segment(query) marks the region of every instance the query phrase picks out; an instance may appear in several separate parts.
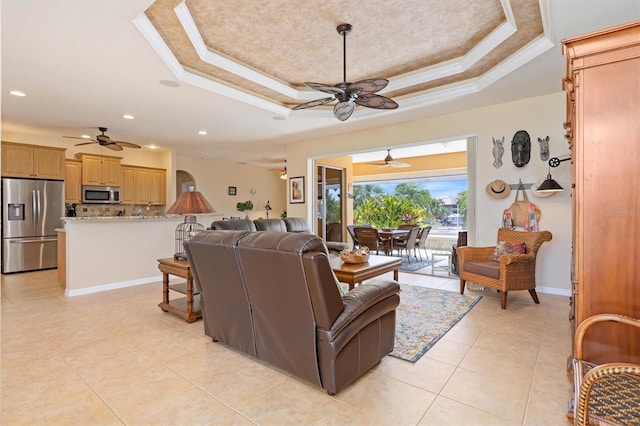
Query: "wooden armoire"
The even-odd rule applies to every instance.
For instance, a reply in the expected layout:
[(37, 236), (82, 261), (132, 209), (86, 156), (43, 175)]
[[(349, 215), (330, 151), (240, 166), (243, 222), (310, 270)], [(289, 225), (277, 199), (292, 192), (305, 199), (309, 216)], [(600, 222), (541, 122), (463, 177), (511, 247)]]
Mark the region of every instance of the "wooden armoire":
[[(566, 128), (572, 155), (573, 252), (572, 259), (572, 302), (571, 313), (575, 327), (586, 318), (599, 313), (616, 313), (640, 319), (640, 20), (582, 36), (563, 40), (563, 52), (567, 60), (567, 73), (563, 83), (567, 98)], [(597, 363), (616, 361), (640, 363), (640, 334), (617, 324), (605, 323), (591, 331), (585, 338), (585, 359)]]

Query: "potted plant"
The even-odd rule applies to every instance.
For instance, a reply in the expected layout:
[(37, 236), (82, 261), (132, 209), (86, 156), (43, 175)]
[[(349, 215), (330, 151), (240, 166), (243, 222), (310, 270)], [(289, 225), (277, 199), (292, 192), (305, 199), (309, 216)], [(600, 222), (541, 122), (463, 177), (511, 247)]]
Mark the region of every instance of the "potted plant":
[[(236, 206), (237, 210), (241, 212), (247, 212), (252, 210), (254, 206), (252, 202), (253, 201), (247, 200), (249, 201), (242, 202), (238, 202)], [(248, 213), (245, 213), (245, 218), (249, 219)]]

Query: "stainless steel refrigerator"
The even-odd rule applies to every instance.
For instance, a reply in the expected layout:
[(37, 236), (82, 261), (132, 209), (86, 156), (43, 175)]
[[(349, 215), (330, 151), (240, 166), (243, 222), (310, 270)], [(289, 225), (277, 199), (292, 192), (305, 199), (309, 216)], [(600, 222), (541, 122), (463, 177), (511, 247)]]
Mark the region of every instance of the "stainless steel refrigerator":
[(2, 273), (8, 273), (53, 268), (57, 267), (57, 235), (55, 230), (63, 226), (61, 219), (64, 215), (64, 181), (9, 178), (2, 178)]

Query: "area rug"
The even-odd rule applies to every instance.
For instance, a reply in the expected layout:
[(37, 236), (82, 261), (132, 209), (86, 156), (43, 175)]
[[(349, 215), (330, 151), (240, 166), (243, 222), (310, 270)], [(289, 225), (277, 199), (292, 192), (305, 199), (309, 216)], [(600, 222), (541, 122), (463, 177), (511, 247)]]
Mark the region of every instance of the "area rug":
[(462, 295), (456, 292), (442, 290), (409, 285), (401, 285), (400, 304), (396, 310), (396, 330), (394, 350), (390, 355), (394, 357), (413, 362), (418, 360), (443, 336), (476, 305), (483, 296)]
[(431, 266), (431, 260), (425, 260), (417, 261), (413, 258), (410, 264), (409, 264), (406, 258), (402, 258), (402, 264), (399, 269), (400, 271), (409, 272), (415, 272), (419, 270)]

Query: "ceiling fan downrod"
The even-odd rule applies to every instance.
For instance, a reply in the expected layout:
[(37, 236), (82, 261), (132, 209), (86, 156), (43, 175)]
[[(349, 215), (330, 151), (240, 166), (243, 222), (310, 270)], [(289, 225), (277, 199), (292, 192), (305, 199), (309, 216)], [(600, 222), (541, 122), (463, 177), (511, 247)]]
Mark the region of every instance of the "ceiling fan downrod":
[(344, 24), (340, 24), (337, 28), (338, 33), (343, 36), (343, 83), (347, 83), (346, 74), (346, 36), (350, 33), (353, 28), (351, 24), (346, 23)]

